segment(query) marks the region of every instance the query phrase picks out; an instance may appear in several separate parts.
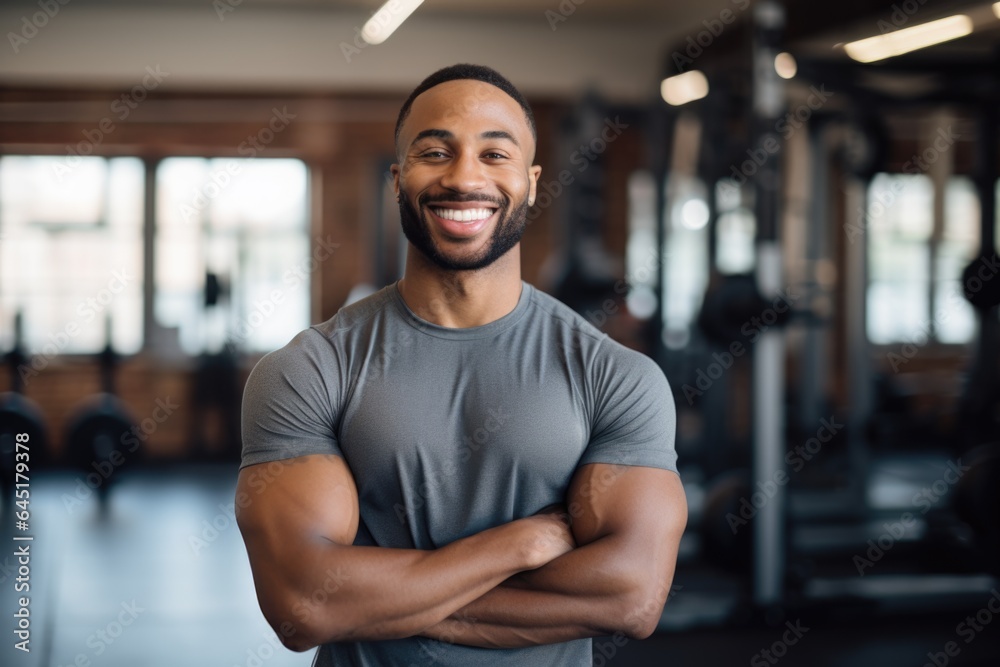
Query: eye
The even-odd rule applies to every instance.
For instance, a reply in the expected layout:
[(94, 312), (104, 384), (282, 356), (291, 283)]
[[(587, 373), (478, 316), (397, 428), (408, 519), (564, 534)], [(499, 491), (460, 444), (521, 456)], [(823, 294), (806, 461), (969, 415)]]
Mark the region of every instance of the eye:
[(430, 158), (435, 159), (447, 157), (446, 153), (442, 151), (438, 150), (429, 150), (420, 154), (420, 158)]
[(488, 152), (483, 155), (488, 159), (507, 159), (507, 156), (501, 153), (495, 152)]

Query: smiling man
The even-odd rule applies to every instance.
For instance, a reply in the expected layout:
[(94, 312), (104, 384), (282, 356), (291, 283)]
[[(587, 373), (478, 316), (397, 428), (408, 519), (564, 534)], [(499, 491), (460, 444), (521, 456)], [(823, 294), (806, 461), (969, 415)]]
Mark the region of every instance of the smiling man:
[(519, 245), (541, 168), (533, 164), (537, 133), (530, 108), (510, 82), (488, 67), (458, 65), (438, 71), (416, 87), (401, 109), (396, 129), (397, 164), (392, 167), (404, 231), (409, 242), (404, 278), (299, 334), (289, 345), (264, 357), (249, 377), (242, 406), (244, 447), (236, 503), (262, 612), (285, 644), (296, 651), (320, 646), (314, 665), (386, 666), (591, 665), (593, 636), (644, 638), (654, 631), (669, 590), (687, 512), (673, 448), (674, 406), (667, 381), (653, 361), (610, 340), (569, 309), (521, 280)]

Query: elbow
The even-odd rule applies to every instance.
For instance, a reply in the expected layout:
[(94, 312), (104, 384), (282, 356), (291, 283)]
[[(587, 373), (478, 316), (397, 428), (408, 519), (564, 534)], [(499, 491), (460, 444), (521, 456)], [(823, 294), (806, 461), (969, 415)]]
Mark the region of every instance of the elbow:
[(266, 607), (262, 604), (261, 608), (267, 621), (287, 649), (296, 652), (303, 652), (328, 643), (355, 641), (397, 639), (410, 636), (419, 632), (427, 623), (417, 626), (412, 623), (388, 622), (374, 619), (358, 607), (343, 600), (335, 601), (332, 596), (322, 604), (316, 604), (313, 600), (291, 597)]
[(646, 619), (641, 619), (630, 624), (626, 624), (619, 632), (629, 639), (642, 640), (651, 636), (655, 631), (658, 625), (658, 618), (651, 622)]
[(629, 611), (623, 616), (619, 616), (620, 620), (617, 624), (615, 631), (630, 639), (642, 640), (647, 638), (653, 634), (658, 626), (662, 611), (662, 606), (654, 609), (651, 605), (651, 600), (647, 599), (644, 603), (639, 601), (638, 596), (628, 596), (626, 606)]
[(308, 622), (308, 618), (304, 619), (291, 613), (291, 607), (285, 606), (267, 608), (261, 607), (267, 621), (285, 648), (295, 652), (304, 652), (319, 646), (322, 642), (319, 638), (315, 628)]
[(652, 635), (658, 627), (669, 591), (669, 582), (662, 584), (657, 587), (651, 586), (648, 578), (643, 577), (632, 581), (622, 592), (619, 597), (615, 618), (620, 620), (615, 622), (615, 631), (631, 639), (645, 639)]
[(299, 633), (289, 636), (285, 636), (280, 633), (278, 633), (283, 646), (288, 649), (295, 652), (304, 652), (317, 647), (320, 643)]
[(349, 631), (340, 628), (329, 622), (330, 617), (338, 616), (327, 609), (321, 611), (307, 602), (295, 599), (261, 607), (265, 618), (278, 637), (284, 647), (295, 652), (304, 652), (315, 648), (325, 643), (342, 640), (348, 636)]

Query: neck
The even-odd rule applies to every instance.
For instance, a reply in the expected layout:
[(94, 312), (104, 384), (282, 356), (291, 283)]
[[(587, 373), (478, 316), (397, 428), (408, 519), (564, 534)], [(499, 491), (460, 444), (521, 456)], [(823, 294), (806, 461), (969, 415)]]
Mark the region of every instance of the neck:
[(405, 273), (397, 286), (407, 306), (418, 316), (436, 325), (452, 328), (466, 328), (484, 325), (501, 318), (515, 309), (521, 293), (519, 244), (491, 265), (475, 271), (448, 271), (436, 266), (411, 245), (408, 249)]

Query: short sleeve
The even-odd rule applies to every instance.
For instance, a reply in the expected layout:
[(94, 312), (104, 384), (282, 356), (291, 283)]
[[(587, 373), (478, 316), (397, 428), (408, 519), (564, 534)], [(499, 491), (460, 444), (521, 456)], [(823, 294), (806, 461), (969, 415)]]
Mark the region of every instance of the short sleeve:
[(241, 468), (251, 465), (312, 454), (335, 454), (343, 457), (335, 432), (339, 380), (339, 366), (330, 344), (318, 331), (307, 329), (299, 334), (285, 347), (265, 355), (252, 370), (244, 390), (242, 406), (242, 453)]
[(653, 467), (677, 471), (675, 446), (676, 414), (673, 396), (667, 380), (659, 366), (648, 357), (606, 338), (592, 361), (589, 377), (594, 405), (591, 438), (579, 464), (600, 463)]

